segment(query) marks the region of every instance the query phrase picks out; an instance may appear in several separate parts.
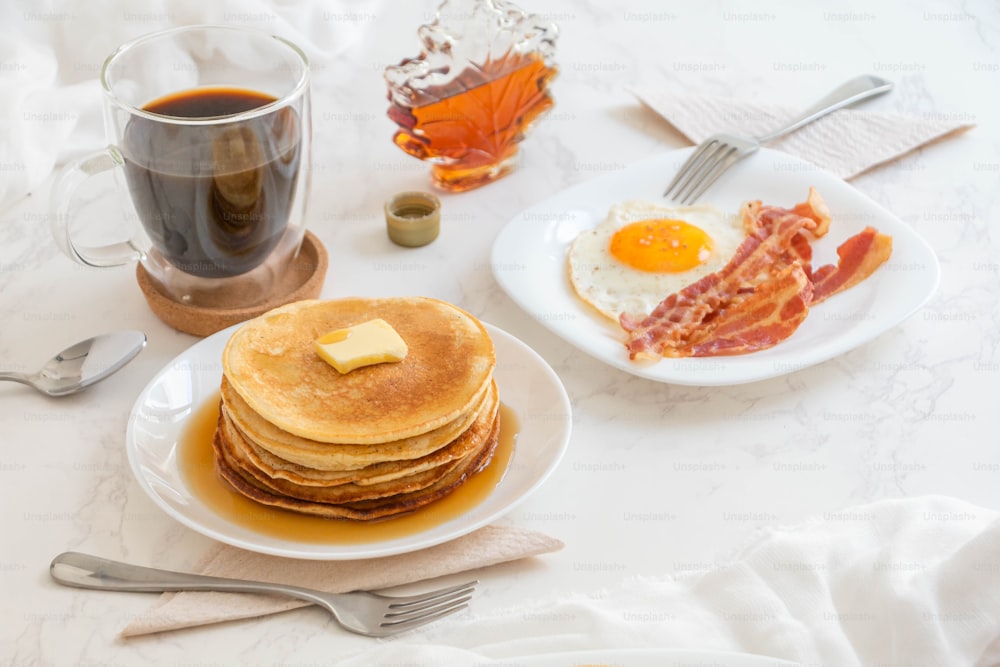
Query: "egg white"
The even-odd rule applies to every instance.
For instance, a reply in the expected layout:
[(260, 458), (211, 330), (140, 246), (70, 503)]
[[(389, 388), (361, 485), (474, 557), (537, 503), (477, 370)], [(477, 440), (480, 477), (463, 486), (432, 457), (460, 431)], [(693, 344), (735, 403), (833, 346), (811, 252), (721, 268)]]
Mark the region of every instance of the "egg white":
[[(643, 201), (627, 201), (613, 206), (602, 223), (577, 235), (568, 251), (568, 267), (571, 284), (579, 296), (603, 314), (616, 321), (622, 312), (638, 315), (647, 314), (666, 297), (705, 276), (721, 269), (734, 254), (746, 235), (735, 214), (726, 214), (709, 205), (670, 207)], [(642, 271), (625, 264), (613, 256), (609, 249), (612, 238), (619, 229), (634, 222), (657, 218), (682, 220), (701, 229), (713, 239), (714, 250), (705, 262), (687, 271), (675, 273), (657, 273)]]

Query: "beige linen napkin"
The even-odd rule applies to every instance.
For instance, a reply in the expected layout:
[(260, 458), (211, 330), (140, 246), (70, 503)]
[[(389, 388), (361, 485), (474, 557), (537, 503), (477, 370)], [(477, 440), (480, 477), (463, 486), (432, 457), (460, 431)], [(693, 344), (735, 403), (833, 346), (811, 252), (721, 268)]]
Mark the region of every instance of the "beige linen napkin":
[[(195, 570), (200, 574), (292, 584), (336, 593), (362, 589), (375, 590), (557, 551), (562, 548), (563, 542), (544, 534), (514, 527), (487, 526), (474, 532), (446, 543), (410, 553), (376, 559), (340, 561), (297, 560), (255, 553), (221, 545), (209, 552)], [(131, 621), (121, 632), (122, 637), (128, 637), (225, 621), (250, 618), (307, 606), (308, 602), (279, 596), (209, 592), (164, 593), (147, 612)]]
[[(876, 166), (893, 160), (935, 140), (960, 133), (973, 127), (962, 115), (948, 114), (916, 116), (853, 109), (840, 109), (781, 139), (768, 143), (769, 147), (800, 157), (844, 179), (848, 179)], [(667, 120), (695, 144), (716, 133), (726, 132), (751, 136), (759, 136), (775, 129), (801, 112), (808, 100), (799, 108), (746, 100), (662, 90), (641, 89), (632, 91), (638, 99)]]

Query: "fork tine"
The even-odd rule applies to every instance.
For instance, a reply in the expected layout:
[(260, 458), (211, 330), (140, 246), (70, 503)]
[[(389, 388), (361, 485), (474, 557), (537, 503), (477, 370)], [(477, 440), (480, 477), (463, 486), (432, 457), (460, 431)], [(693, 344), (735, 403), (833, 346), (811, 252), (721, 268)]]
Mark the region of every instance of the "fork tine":
[(470, 600), (472, 596), (473, 590), (466, 589), (447, 597), (441, 597), (429, 600), (422, 603), (411, 603), (407, 606), (403, 608), (398, 608), (390, 606), (384, 614), (384, 618), (402, 618), (408, 616), (419, 615), (428, 612), (460, 602), (466, 602)]
[(717, 139), (710, 137), (700, 144), (679, 169), (673, 180), (669, 184), (663, 195), (664, 197), (668, 197), (673, 189), (677, 186), (684, 177), (692, 172), (695, 165), (698, 164), (707, 151), (717, 142)]
[(684, 198), (682, 203), (687, 204), (691, 203), (698, 199), (729, 167), (739, 159), (739, 153), (738, 148), (734, 146), (730, 146), (728, 151), (719, 156), (712, 168), (704, 173), (699, 182), (692, 187)]
[(453, 604), (428, 613), (403, 619), (394, 619), (390, 618), (379, 624), (385, 634), (392, 634), (416, 628), (457, 612), (468, 607), (469, 598), (457, 601)]
[(478, 584), (478, 579), (461, 584), (430, 591), (424, 593), (407, 596), (388, 596), (378, 595), (389, 601), (389, 607), (393, 609), (405, 607), (409, 605), (416, 604), (450, 595), (466, 589), (471, 593)]
[(696, 169), (692, 170), (681, 185), (674, 197), (675, 200), (681, 201), (685, 200), (694, 189), (697, 188), (704, 176), (712, 170), (718, 163), (718, 161), (733, 147), (721, 140), (716, 142), (712, 150), (701, 162)]

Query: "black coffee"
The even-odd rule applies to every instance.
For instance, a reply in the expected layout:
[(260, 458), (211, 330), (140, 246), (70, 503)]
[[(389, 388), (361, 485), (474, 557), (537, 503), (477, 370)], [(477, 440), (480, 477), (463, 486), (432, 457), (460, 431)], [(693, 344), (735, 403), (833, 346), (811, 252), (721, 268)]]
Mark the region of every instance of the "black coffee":
[[(270, 254), (284, 233), (293, 204), (300, 161), (300, 126), (296, 111), (287, 107), (251, 119), (208, 125), (189, 125), (133, 116), (125, 130), (123, 146), (126, 179), (141, 222), (155, 247), (176, 267), (195, 276), (214, 278), (235, 276), (254, 269)], [(231, 88), (211, 88), (185, 91), (149, 103), (143, 109), (158, 115), (185, 118), (222, 117), (258, 108), (275, 101), (273, 97), (255, 91)]]

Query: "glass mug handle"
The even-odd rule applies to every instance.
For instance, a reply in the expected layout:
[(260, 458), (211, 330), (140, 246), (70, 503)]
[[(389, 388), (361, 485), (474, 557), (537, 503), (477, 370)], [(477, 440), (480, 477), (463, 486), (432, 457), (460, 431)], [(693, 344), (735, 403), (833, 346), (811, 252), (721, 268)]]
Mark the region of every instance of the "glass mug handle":
[(124, 160), (119, 152), (113, 147), (109, 147), (103, 151), (86, 156), (66, 165), (57, 177), (52, 189), (52, 232), (56, 242), (68, 257), (84, 265), (94, 267), (110, 267), (122, 265), (145, 258), (138, 238), (134, 237), (127, 241), (98, 246), (78, 246), (73, 239), (70, 222), (70, 210), (77, 190), (89, 177), (124, 166)]

